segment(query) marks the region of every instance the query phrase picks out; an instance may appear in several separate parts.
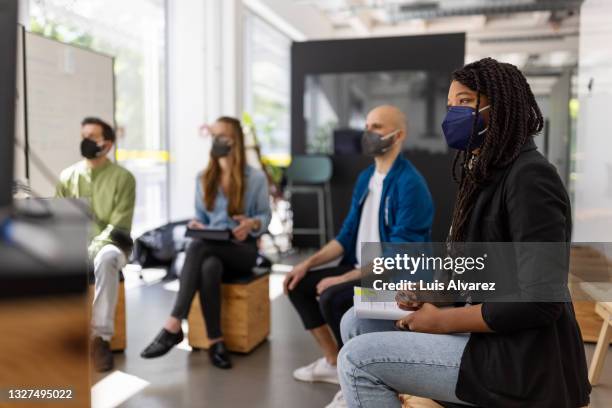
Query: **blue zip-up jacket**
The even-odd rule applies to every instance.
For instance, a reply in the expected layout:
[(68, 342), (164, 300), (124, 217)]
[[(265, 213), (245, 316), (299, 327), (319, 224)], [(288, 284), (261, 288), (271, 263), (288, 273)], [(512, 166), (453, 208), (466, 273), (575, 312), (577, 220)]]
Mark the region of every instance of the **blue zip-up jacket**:
[[(431, 230), (434, 212), (434, 207), (432, 198), (424, 178), (410, 162), (402, 157), (398, 156), (384, 180), (379, 213), (379, 231), (381, 242), (429, 242), (431, 238)], [(369, 181), (375, 169), (375, 165), (371, 165), (359, 174), (353, 193), (350, 210), (336, 239), (342, 246), (344, 250), (344, 256), (341, 263), (353, 265), (356, 263), (356, 244), (362, 208), (369, 191)]]

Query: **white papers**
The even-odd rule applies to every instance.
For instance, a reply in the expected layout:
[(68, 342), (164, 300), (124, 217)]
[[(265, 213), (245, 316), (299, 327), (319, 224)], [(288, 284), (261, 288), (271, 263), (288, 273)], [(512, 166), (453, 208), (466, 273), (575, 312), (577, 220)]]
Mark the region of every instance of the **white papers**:
[(354, 307), (355, 313), (358, 318), (376, 319), (383, 320), (398, 320), (412, 313), (412, 311), (406, 311), (399, 308), (396, 302), (368, 301), (367, 298), (367, 291), (375, 293), (372, 289), (368, 289), (359, 287), (354, 287)]

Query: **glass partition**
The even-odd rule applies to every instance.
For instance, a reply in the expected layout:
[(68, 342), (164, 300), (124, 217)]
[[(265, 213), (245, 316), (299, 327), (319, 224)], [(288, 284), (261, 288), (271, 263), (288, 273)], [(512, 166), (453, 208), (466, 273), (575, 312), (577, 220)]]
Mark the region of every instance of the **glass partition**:
[(306, 76), (304, 103), (304, 114), (306, 125), (307, 153), (344, 154), (360, 154), (359, 140), (364, 128), (368, 112), (377, 106), (385, 104), (395, 105), (406, 114), (408, 121), (408, 135), (404, 146), (405, 150), (421, 149), (436, 153), (443, 153), (448, 149), (441, 132), (441, 124), (446, 113), (447, 96), (449, 84), (448, 75), (429, 71), (389, 71), (317, 74)]

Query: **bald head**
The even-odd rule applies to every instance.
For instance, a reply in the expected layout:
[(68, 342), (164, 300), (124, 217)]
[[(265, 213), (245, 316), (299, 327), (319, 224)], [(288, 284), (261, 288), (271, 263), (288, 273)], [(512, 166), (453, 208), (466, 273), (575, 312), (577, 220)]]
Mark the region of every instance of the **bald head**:
[(366, 128), (371, 131), (374, 131), (383, 135), (390, 133), (398, 129), (402, 131), (402, 138), (406, 137), (406, 131), (407, 127), (405, 114), (401, 110), (394, 106), (390, 105), (382, 105), (373, 109), (368, 113), (366, 121)]

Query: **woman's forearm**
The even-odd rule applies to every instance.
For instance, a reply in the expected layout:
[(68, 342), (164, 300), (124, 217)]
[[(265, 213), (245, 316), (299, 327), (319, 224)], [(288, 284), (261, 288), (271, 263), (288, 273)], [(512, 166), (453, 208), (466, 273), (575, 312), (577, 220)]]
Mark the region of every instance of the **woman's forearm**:
[(488, 333), (492, 332), (482, 316), (482, 304), (472, 306), (458, 307), (443, 309), (443, 322), (446, 332), (451, 333), (460, 333), (475, 332)]

